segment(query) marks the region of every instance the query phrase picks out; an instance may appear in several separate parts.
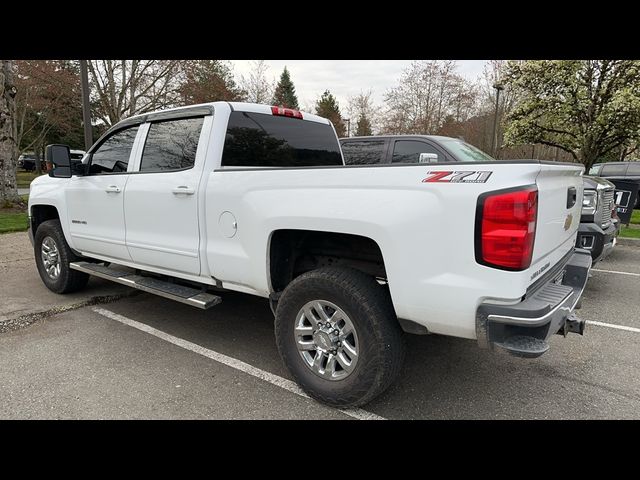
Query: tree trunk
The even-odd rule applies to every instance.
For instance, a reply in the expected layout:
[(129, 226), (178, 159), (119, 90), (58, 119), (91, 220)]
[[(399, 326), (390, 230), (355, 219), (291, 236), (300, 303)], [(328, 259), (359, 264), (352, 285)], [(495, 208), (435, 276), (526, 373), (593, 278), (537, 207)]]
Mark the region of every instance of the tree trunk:
[(15, 94), (16, 96), (16, 89), (14, 84), (13, 65), (13, 61), (9, 60), (0, 60), (0, 200), (3, 204), (11, 201), (11, 203), (20, 201), (20, 197), (18, 197), (16, 171), (17, 167), (16, 148)]
[(594, 149), (590, 148), (590, 145), (585, 145), (580, 149), (578, 157), (579, 161), (585, 166), (585, 171), (588, 172), (592, 166), (596, 161), (598, 159), (596, 153)]
[(34, 146), (35, 166), (35, 171), (37, 175), (41, 175), (42, 173), (41, 163), (40, 150), (40, 144), (39, 142)]

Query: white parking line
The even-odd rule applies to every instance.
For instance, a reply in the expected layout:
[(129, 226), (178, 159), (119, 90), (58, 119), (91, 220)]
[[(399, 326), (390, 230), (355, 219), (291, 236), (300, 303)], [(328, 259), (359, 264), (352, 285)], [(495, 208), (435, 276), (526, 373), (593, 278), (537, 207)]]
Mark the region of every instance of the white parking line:
[(632, 276), (640, 277), (640, 274), (636, 273), (625, 272), (617, 271), (604, 270), (596, 269), (591, 269), (592, 271), (599, 272), (609, 273), (625, 275)]
[(586, 323), (589, 324), (605, 327), (616, 329), (638, 333), (640, 333), (640, 328), (631, 327), (620, 325), (606, 323), (597, 321), (593, 321), (587, 320)]
[[(239, 360), (203, 347), (196, 344), (163, 332), (147, 325), (124, 316), (99, 307), (93, 307), (93, 311), (103, 316), (155, 336), (173, 344), (216, 361), (230, 367), (270, 383), (283, 389), (305, 398), (310, 398), (298, 385), (287, 379), (260, 369)], [(359, 408), (348, 408), (346, 409), (336, 409), (343, 413), (359, 420), (386, 420), (385, 418)]]

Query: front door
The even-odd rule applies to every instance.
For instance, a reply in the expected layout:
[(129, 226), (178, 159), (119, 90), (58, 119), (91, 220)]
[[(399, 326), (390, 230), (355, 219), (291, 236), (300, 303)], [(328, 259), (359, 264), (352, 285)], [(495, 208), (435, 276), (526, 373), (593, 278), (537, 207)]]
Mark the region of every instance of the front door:
[(131, 257), (136, 264), (195, 275), (200, 275), (200, 257), (199, 252), (200, 240), (198, 216), (198, 188), (205, 156), (203, 148), (195, 161), (204, 118), (196, 117), (154, 122), (150, 124), (138, 171), (130, 176), (126, 189), (124, 208), (126, 223), (126, 242)]
[(125, 242), (124, 203), (124, 191), (129, 177), (128, 166), (139, 126), (133, 126), (116, 132), (105, 139), (92, 154), (88, 175), (82, 176), (73, 176), (66, 191), (66, 200), (69, 218), (71, 239), (76, 250), (85, 253), (108, 257), (114, 259), (131, 260)]

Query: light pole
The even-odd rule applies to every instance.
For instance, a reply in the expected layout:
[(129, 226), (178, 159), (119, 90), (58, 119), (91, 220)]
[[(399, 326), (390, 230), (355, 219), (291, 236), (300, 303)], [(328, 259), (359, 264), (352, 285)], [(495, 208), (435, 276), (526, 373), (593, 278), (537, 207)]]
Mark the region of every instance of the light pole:
[(347, 124), (347, 137), (350, 137), (350, 120), (349, 118), (345, 118), (344, 120)]
[(492, 86), (496, 91), (496, 102), (494, 122), (493, 129), (492, 142), (492, 146), (491, 150), (494, 157), (494, 159), (497, 155), (497, 131), (499, 111), (499, 101), (500, 93), (504, 88), (503, 84), (497, 82)]
[(93, 142), (92, 137), (91, 117), (89, 99), (89, 88), (87, 64), (87, 60), (80, 60), (81, 85), (82, 99), (82, 105), (84, 129), (85, 150), (88, 151), (92, 145)]

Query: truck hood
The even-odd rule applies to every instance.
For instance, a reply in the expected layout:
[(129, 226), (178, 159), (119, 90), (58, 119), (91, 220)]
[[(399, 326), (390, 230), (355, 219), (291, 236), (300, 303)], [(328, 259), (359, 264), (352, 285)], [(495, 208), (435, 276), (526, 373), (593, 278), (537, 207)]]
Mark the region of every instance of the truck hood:
[(599, 177), (583, 175), (584, 189), (596, 189), (611, 188), (615, 188), (615, 185), (611, 182), (603, 178)]

